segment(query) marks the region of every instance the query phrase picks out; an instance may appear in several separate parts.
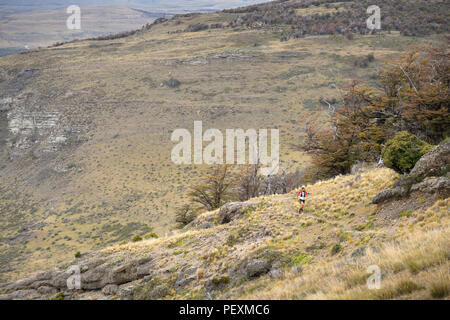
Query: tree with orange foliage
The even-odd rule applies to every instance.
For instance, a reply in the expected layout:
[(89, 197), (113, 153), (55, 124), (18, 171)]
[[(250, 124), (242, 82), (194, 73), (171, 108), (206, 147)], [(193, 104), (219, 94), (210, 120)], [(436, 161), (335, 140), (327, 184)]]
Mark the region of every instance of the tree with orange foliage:
[(450, 125), (449, 93), (450, 87), (450, 53), (447, 47), (426, 47), (411, 51), (401, 57), (394, 65), (390, 65), (385, 71), (380, 74), (380, 79), (384, 89), (384, 94), (381, 98), (379, 108), (390, 112), (395, 117), (397, 127), (401, 130), (406, 130), (430, 143), (437, 144), (449, 135)]
[(449, 96), (450, 78), (449, 51), (445, 48), (427, 47), (420, 50), (414, 50), (405, 54), (393, 64), (389, 64), (379, 77), (381, 88), (367, 87), (362, 82), (354, 80), (345, 88), (339, 105), (330, 103), (322, 98), (321, 102), (327, 105), (330, 125), (327, 130), (318, 130), (316, 126), (306, 125), (305, 132), (305, 138), (300, 148), (312, 155), (318, 178), (349, 173), (353, 164), (358, 160), (367, 161), (375, 161), (379, 159), (381, 150), (384, 143), (398, 132), (405, 130), (430, 143), (436, 144), (448, 137), (450, 128)]

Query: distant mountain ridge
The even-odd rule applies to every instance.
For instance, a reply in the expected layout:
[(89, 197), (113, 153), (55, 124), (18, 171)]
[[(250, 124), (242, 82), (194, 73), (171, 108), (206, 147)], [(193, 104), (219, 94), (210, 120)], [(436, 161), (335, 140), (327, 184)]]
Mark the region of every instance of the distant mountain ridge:
[[(174, 14), (192, 12), (211, 12), (223, 9), (264, 2), (263, 0), (214, 0), (210, 1), (204, 0), (177, 0), (173, 1), (153, 0), (149, 1), (137, 0), (80, 0), (75, 3), (81, 8), (82, 20), (82, 30), (67, 30), (65, 20), (69, 16), (65, 10), (68, 6), (73, 5), (73, 1), (61, 0), (34, 1), (28, 0), (0, 0), (0, 57), (24, 51), (28, 48), (35, 48), (39, 46), (47, 46), (55, 43), (77, 39), (94, 37), (114, 33), (124, 32), (137, 29), (159, 17), (167, 17)], [(104, 7), (103, 12), (95, 8)]]
[[(81, 7), (86, 6), (116, 6), (133, 8), (132, 7), (153, 11), (158, 10), (170, 11), (175, 10), (180, 12), (196, 10), (197, 11), (210, 11), (249, 5), (258, 3), (267, 2), (263, 0), (167, 0), (169, 1), (161, 0), (80, 0), (75, 3)], [(23, 10), (44, 10), (47, 8), (62, 8), (74, 4), (73, 1), (63, 0), (46, 0), (42, 1), (22, 0), (0, 0), (0, 11), (7, 9), (9, 7), (21, 8)]]

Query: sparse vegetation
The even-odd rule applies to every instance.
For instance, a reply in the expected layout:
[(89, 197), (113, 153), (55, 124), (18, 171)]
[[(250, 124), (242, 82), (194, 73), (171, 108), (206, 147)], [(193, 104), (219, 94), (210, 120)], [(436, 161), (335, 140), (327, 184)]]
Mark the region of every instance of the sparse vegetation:
[(332, 248), (331, 250), (331, 254), (334, 255), (338, 253), (342, 250), (342, 247), (340, 243), (336, 243)]
[(191, 206), (191, 205), (187, 204), (178, 209), (176, 212), (176, 223), (177, 221), (179, 227), (181, 228), (187, 225), (191, 222), (196, 218), (197, 214), (196, 210)]
[(411, 217), (412, 213), (412, 210), (404, 210), (406, 211), (402, 211), (400, 214), (400, 216), (407, 217), (407, 218)]
[(143, 237), (146, 239), (154, 238), (158, 238), (158, 235), (155, 233), (151, 233), (147, 234)]
[(231, 280), (229, 276), (224, 275), (222, 276), (217, 276), (212, 279), (212, 283), (213, 283), (217, 286), (221, 285), (225, 285), (229, 283), (230, 283)]
[(213, 210), (222, 206), (231, 196), (231, 186), (233, 182), (230, 167), (228, 164), (223, 166), (218, 166), (210, 170), (210, 172), (204, 175), (202, 183), (192, 187), (188, 194), (192, 202), (200, 206), (200, 208), (208, 210)]

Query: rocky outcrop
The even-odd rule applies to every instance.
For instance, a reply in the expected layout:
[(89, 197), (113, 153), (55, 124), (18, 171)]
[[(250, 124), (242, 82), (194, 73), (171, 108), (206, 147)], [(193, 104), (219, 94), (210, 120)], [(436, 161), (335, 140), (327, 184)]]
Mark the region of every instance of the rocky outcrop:
[(58, 151), (62, 145), (67, 144), (70, 139), (86, 130), (85, 126), (66, 126), (62, 124), (60, 112), (52, 111), (26, 111), (16, 108), (7, 113), (8, 128), (10, 136), (9, 141), (9, 146), (12, 151), (12, 155), (18, 156), (28, 149), (38, 146), (41, 152), (45, 153)]
[[(100, 291), (106, 295), (114, 295), (122, 293), (119, 286), (148, 276), (155, 268), (154, 264), (151, 258), (143, 258), (121, 263), (107, 263), (100, 259), (88, 260), (77, 263), (76, 261), (72, 263), (73, 265), (66, 270), (50, 270), (9, 283), (0, 286), (0, 300), (29, 299), (49, 299), (58, 292), (64, 292), (67, 297), (79, 290), (85, 291), (94, 290)], [(77, 284), (78, 279), (79, 287)]]
[(411, 187), (410, 192), (412, 193), (417, 192), (421, 192), (430, 193), (434, 194), (440, 198), (447, 198), (450, 194), (450, 179), (446, 176), (444, 177), (431, 177), (425, 178), (425, 180), (420, 183), (415, 184)]
[(416, 164), (412, 170), (410, 174), (413, 176), (427, 177), (432, 176), (441, 176), (448, 171), (450, 164), (450, 140), (437, 146), (431, 151), (423, 156)]
[(220, 208), (220, 210), (218, 216), (218, 223), (223, 224), (231, 222), (231, 221), (236, 219), (242, 215), (247, 208), (256, 206), (262, 202), (260, 201), (252, 201), (248, 202), (233, 202), (226, 204)]
[(373, 204), (380, 204), (388, 201), (392, 199), (400, 198), (406, 194), (408, 190), (406, 188), (402, 187), (394, 187), (396, 188), (384, 190), (375, 196), (375, 197), (372, 201)]
[(264, 259), (252, 259), (247, 263), (245, 267), (245, 271), (247, 278), (251, 278), (258, 277), (269, 272), (270, 271), (272, 266), (271, 263)]
[(450, 157), (450, 140), (437, 146), (431, 151), (423, 156), (416, 164), (409, 175), (402, 177), (395, 183), (394, 188), (381, 191), (371, 202), (375, 204), (380, 204), (394, 200), (397, 200), (408, 196), (412, 193), (418, 192), (432, 195), (439, 198), (447, 198), (450, 194), (450, 181), (449, 177)]

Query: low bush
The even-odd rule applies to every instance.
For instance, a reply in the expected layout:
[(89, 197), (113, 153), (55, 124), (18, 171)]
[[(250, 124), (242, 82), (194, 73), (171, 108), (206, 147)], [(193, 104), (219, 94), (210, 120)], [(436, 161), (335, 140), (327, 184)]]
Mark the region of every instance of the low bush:
[(416, 163), (422, 156), (430, 151), (433, 147), (429, 144), (413, 135), (405, 131), (402, 131), (395, 135), (395, 137), (388, 141), (382, 151), (382, 157), (386, 166), (402, 174), (410, 172)]

